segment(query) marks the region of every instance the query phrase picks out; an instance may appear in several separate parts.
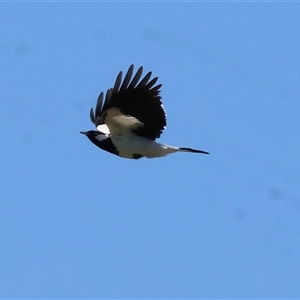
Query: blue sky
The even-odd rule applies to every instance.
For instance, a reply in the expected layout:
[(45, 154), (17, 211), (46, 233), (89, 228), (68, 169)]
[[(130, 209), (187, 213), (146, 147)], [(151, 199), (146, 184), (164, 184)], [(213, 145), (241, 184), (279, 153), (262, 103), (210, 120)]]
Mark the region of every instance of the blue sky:
[[(300, 3), (99, 3), (95, 2), (73, 3), (2, 3), (0, 7), (0, 75), (1, 82), (0, 139), (1, 148), (0, 199), (0, 298), (300, 298), (300, 160), (299, 155), (300, 9)], [(88, 110), (94, 105), (99, 93), (111, 87), (119, 71), (126, 71), (131, 63), (152, 72), (163, 85), (161, 93), (169, 124), (159, 141), (172, 145), (209, 150), (210, 156), (180, 153), (157, 159), (126, 160), (102, 151), (89, 142), (79, 131), (93, 129)]]

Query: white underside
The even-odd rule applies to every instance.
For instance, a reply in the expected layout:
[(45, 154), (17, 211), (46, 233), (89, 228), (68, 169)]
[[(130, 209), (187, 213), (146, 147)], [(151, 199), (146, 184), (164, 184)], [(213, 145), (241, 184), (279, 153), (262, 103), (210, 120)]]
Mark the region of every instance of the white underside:
[(116, 147), (118, 151), (118, 155), (122, 157), (132, 159), (136, 155), (140, 155), (149, 158), (162, 157), (172, 153), (178, 152), (183, 150), (177, 147), (170, 146), (161, 144), (147, 138), (134, 134), (134, 130), (135, 130), (144, 125), (139, 120), (131, 116), (127, 116), (121, 113), (118, 108), (113, 107), (108, 110), (105, 122), (106, 122), (106, 125), (101, 125), (96, 128), (105, 133), (110, 133), (111, 140)]
[(112, 141), (118, 150), (119, 152), (119, 156), (126, 158), (133, 158), (134, 154), (138, 154), (148, 158), (162, 157), (175, 152), (182, 151), (178, 147), (174, 147), (161, 144), (149, 139), (142, 137), (133, 135), (133, 136), (126, 138), (111, 137)]

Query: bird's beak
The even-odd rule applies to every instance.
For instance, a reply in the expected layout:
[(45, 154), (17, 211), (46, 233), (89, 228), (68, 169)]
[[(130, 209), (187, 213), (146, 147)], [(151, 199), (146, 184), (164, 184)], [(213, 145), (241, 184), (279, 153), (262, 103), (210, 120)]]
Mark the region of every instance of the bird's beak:
[(87, 133), (88, 132), (80, 131), (80, 133), (86, 135)]

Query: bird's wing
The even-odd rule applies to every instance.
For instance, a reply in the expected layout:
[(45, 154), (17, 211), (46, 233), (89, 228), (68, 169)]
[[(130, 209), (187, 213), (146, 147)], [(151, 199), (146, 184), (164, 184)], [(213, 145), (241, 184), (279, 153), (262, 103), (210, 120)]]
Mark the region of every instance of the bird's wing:
[(158, 78), (156, 77), (150, 80), (152, 73), (147, 73), (143, 79), (141, 79), (143, 70), (141, 66), (133, 77), (133, 65), (131, 65), (122, 83), (122, 71), (118, 75), (114, 87), (108, 90), (105, 96), (102, 92), (98, 98), (95, 111), (91, 108), (90, 117), (92, 121), (97, 127), (105, 123), (108, 127), (111, 135), (133, 132), (138, 135), (154, 140), (159, 137), (166, 125), (166, 119), (165, 112), (162, 106), (161, 98), (159, 95), (161, 84), (155, 85)]

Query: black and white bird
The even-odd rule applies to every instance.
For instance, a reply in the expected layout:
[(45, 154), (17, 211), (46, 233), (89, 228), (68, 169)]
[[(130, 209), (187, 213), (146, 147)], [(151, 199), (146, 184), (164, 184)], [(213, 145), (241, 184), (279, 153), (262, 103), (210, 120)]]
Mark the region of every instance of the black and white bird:
[(141, 66), (133, 77), (133, 65), (131, 65), (122, 83), (122, 72), (119, 73), (116, 80), (113, 88), (108, 89), (104, 99), (103, 91), (99, 96), (96, 105), (95, 111), (91, 107), (90, 114), (90, 118), (98, 130), (92, 130), (85, 132), (80, 132), (88, 137), (90, 141), (100, 148), (111, 153), (124, 158), (133, 159), (138, 159), (144, 157), (150, 158), (163, 157), (171, 153), (180, 152), (188, 152), (210, 154), (205, 151), (182, 147), (175, 147), (159, 143), (155, 141), (162, 133), (166, 125), (166, 116), (161, 101), (160, 92), (161, 84), (155, 85), (158, 79), (158, 76), (150, 80), (152, 73), (147, 73), (141, 80), (143, 69)]

